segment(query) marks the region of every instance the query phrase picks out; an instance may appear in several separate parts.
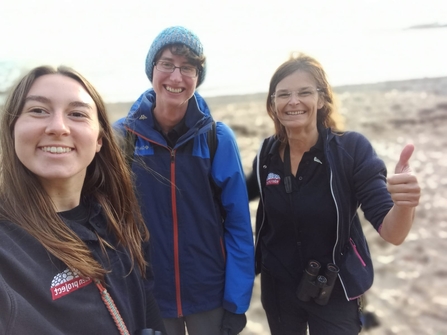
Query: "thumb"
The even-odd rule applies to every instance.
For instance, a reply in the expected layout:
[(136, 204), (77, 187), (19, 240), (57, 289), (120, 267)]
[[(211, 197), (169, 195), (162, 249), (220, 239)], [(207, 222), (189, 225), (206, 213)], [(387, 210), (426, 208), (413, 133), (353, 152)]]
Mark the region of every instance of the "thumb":
[(400, 155), (400, 159), (396, 165), (395, 172), (396, 174), (405, 173), (410, 173), (411, 171), (409, 164), (409, 161), (414, 151), (414, 145), (412, 144), (407, 144), (403, 149)]

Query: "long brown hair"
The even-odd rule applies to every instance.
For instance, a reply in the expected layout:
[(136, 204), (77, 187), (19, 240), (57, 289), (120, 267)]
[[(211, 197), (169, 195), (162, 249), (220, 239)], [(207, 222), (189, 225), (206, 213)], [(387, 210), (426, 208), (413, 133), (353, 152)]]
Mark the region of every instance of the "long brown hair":
[(336, 130), (337, 126), (337, 122), (335, 121), (334, 114), (336, 113), (333, 90), (329, 83), (325, 72), (321, 64), (315, 59), (303, 53), (296, 55), (292, 54), (289, 60), (288, 60), (279, 66), (271, 78), (269, 88), (266, 104), (267, 112), (270, 117), (273, 121), (275, 126), (275, 135), (284, 145), (287, 141), (287, 137), (285, 129), (276, 116), (273, 98), (272, 97), (279, 82), (286, 77), (299, 70), (304, 71), (312, 75), (316, 82), (317, 87), (319, 90), (319, 98), (323, 103), (323, 107), (317, 110), (317, 126), (326, 128), (330, 127)]
[[(88, 167), (82, 191), (81, 197), (93, 197), (102, 207), (107, 219), (108, 230), (114, 234), (121, 245), (128, 249), (132, 262), (131, 271), (136, 263), (144, 277), (146, 265), (141, 247), (141, 243), (150, 237), (142, 218), (132, 184), (132, 177), (114, 137), (103, 100), (95, 89), (83, 76), (72, 69), (62, 66), (56, 69), (48, 66), (42, 66), (33, 69), (18, 82), (6, 100), (0, 126), (0, 219), (10, 221), (26, 230), (40, 242), (49, 252), (62, 261), (71, 269), (76, 269), (83, 276), (102, 281), (107, 271), (94, 259), (85, 243), (64, 223), (57, 213), (49, 195), (44, 190), (36, 176), (23, 165), (16, 155), (13, 136), (15, 124), (23, 109), (26, 97), (35, 80), (43, 75), (60, 74), (73, 79), (80, 83), (95, 102), (97, 108), (102, 146)], [(106, 242), (100, 239), (103, 250), (108, 246)]]

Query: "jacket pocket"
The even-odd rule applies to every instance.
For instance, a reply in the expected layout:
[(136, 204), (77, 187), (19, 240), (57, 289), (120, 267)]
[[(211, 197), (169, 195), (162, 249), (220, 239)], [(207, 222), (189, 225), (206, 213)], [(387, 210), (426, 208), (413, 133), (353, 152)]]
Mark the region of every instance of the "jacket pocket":
[(365, 268), (366, 264), (365, 261), (364, 261), (359, 252), (355, 243), (351, 237), (350, 239), (350, 243), (353, 250), (355, 254), (361, 263), (363, 267), (364, 266)]

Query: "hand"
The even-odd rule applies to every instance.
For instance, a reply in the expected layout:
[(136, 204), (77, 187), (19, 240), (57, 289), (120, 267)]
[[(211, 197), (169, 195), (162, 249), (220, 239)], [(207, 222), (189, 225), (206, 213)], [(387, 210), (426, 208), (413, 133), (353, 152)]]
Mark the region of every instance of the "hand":
[(222, 334), (227, 335), (236, 335), (240, 333), (245, 327), (247, 321), (246, 316), (245, 314), (236, 314), (225, 310), (224, 315), (222, 320), (222, 324), (221, 328), (222, 330)]
[(389, 177), (387, 188), (391, 195), (392, 199), (397, 206), (410, 207), (415, 207), (419, 204), (420, 194), (420, 188), (416, 176), (413, 175), (409, 164), (409, 161), (414, 151), (414, 145), (411, 144), (407, 144), (402, 151), (398, 162), (395, 169), (395, 174)]

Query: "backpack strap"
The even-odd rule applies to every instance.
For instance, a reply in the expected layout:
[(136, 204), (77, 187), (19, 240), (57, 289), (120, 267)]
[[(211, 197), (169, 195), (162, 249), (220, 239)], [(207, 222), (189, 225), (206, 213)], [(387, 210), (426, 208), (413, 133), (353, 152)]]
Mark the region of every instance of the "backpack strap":
[(266, 176), (264, 175), (261, 176), (261, 162), (264, 162), (266, 156), (270, 151), (272, 147), (276, 141), (276, 139), (274, 136), (270, 136), (264, 140), (258, 151), (257, 155), (256, 168), (256, 174), (258, 183), (259, 191), (260, 196), (262, 197), (262, 183), (261, 181), (266, 179)]

